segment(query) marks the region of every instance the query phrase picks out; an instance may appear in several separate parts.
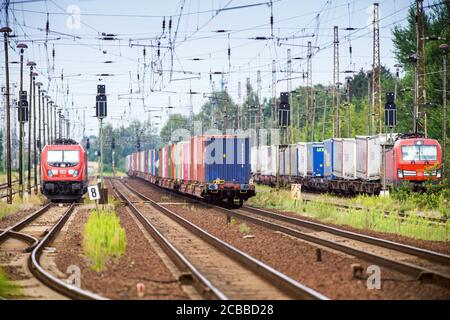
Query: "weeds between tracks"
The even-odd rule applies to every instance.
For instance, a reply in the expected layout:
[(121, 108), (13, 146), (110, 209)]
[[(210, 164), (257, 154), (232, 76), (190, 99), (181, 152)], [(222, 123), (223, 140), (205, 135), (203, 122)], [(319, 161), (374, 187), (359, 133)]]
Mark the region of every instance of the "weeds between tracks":
[(104, 209), (99, 209), (98, 213), (96, 209), (92, 210), (84, 229), (83, 247), (85, 255), (90, 261), (92, 263), (91, 268), (98, 272), (102, 271), (105, 267), (106, 263), (112, 258), (119, 258), (125, 253), (126, 247), (126, 236), (125, 231), (120, 224), (120, 220), (113, 209), (109, 207)]

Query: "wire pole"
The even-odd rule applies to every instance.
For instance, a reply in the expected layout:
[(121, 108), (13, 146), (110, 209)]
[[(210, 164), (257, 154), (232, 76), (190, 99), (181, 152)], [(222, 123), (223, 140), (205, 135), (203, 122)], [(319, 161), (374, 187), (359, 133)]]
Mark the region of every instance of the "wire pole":
[[(291, 108), (293, 107), (292, 98), (292, 65), (291, 54), (291, 50), (289, 47), (287, 50), (287, 85), (288, 99), (290, 107)], [(290, 140), (287, 140), (287, 144), (288, 142)], [(287, 131), (288, 133), (288, 128)]]
[(37, 194), (37, 149), (36, 128), (36, 87), (35, 74), (33, 74), (33, 157), (34, 177), (34, 193)]
[(44, 96), (46, 92), (46, 90), (41, 90), (41, 93), (39, 97), (40, 104), (42, 101), (42, 134), (41, 138), (42, 138), (41, 144), (41, 148), (40, 152), (42, 150), (42, 146), (45, 146), (46, 144), (46, 125), (45, 106), (45, 98)]
[(223, 133), (226, 134), (226, 130), (227, 130), (229, 126), (229, 122), (228, 105), (227, 87), (228, 86), (225, 86), (223, 94), (224, 96), (224, 116), (223, 129)]
[(241, 124), (242, 118), (242, 94), (241, 83), (242, 82), (238, 81), (238, 96), (237, 115), (237, 128), (238, 130), (242, 129), (242, 122)]
[[(42, 136), (41, 131), (44, 125), (43, 120), (43, 113), (41, 113), (41, 89), (42, 83), (40, 82), (35, 83), (38, 87), (38, 97), (37, 95), (38, 101), (38, 113), (39, 117), (38, 128), (38, 142), (39, 140), (38, 148), (39, 146), (38, 167), (40, 168), (41, 159), (42, 143)], [(40, 189), (41, 177), (41, 173), (39, 169), (39, 187)]]
[(311, 137), (312, 141), (314, 140), (315, 120), (315, 109), (313, 105), (314, 101), (313, 93), (312, 76), (312, 45), (311, 41), (308, 41), (307, 46), (307, 79), (308, 95), (307, 93), (308, 99), (308, 109), (311, 116)]
[(276, 60), (272, 60), (272, 95), (271, 114), (271, 118), (272, 126), (274, 126), (276, 122), (276, 77)]
[(54, 142), (57, 138), (57, 105), (53, 105), (54, 112), (53, 116), (54, 114), (54, 120), (53, 118), (54, 122), (53, 135), (53, 140)]
[(447, 114), (447, 101), (446, 103), (447, 97), (446, 91), (447, 79), (447, 66), (446, 62), (448, 50), (449, 46), (446, 44), (442, 44), (438, 47), (440, 47), (442, 53), (443, 69), (443, 78), (442, 76), (443, 84), (443, 93), (442, 97), (443, 101), (442, 122), (442, 163), (443, 163), (442, 168), (442, 178), (445, 179), (445, 165), (444, 167), (446, 156), (446, 136)]
[[(5, 70), (6, 92), (6, 125), (7, 133), (6, 131), (7, 141), (6, 145), (7, 147), (7, 159), (6, 163), (7, 173), (7, 186), (8, 184), (7, 193), (7, 203), (10, 204), (12, 203), (12, 190), (11, 167), (11, 147), (10, 112), (10, 99), (9, 76), (9, 58), (8, 60), (9, 41), (8, 34), (13, 31), (8, 27), (4, 27), (0, 29), (0, 30), (4, 35), (4, 44), (5, 66)], [(9, 1), (6, 1), (6, 12), (8, 12), (8, 7)]]
[(373, 7), (373, 54), (372, 77), (372, 96), (373, 116), (373, 120), (377, 126), (373, 125), (374, 132), (382, 133), (381, 108), (381, 91), (380, 62), (380, 52), (379, 29), (379, 4), (374, 2)]
[(257, 116), (255, 116), (255, 128), (257, 136), (257, 146), (261, 145), (261, 141), (260, 132), (263, 126), (263, 120), (264, 122), (263, 116), (261, 100), (261, 93), (262, 89), (261, 82), (261, 74), (260, 70), (257, 70), (257, 101), (258, 107)]
[(316, 99), (316, 91), (314, 90), (312, 94), (312, 100), (313, 98), (312, 105), (312, 122), (311, 141), (314, 142), (315, 140), (315, 123), (317, 102)]
[(340, 132), (339, 103), (339, 90), (338, 86), (339, 80), (339, 45), (338, 30), (338, 26), (334, 26), (334, 36), (333, 49), (334, 47), (333, 60), (333, 137), (340, 137)]
[(250, 113), (251, 105), (251, 91), (250, 78), (247, 78), (246, 80), (246, 84), (247, 102), (247, 111), (246, 124), (246, 128), (248, 131), (251, 127)]
[(424, 41), (425, 43), (424, 32), (424, 26), (423, 15), (424, 17), (423, 8), (423, 0), (416, 0), (416, 19), (415, 23), (416, 29), (416, 51), (418, 62), (417, 70), (422, 72), (421, 76), (422, 80), (421, 82), (419, 76), (418, 81), (420, 87), (420, 81), (422, 84), (422, 93), (418, 92), (418, 105), (421, 104), (423, 105), (423, 126), (425, 137), (429, 136), (428, 135), (427, 126), (427, 120), (426, 105), (427, 101), (426, 96), (426, 59), (425, 48)]
[(322, 141), (326, 140), (325, 139), (325, 132), (326, 122), (327, 106), (328, 90), (325, 90), (325, 101), (324, 106), (323, 119), (322, 136)]
[(29, 196), (31, 193), (31, 150), (32, 152), (31, 146), (32, 124), (31, 125), (32, 112), (33, 90), (33, 69), (36, 64), (31, 61), (27, 63), (27, 66), (30, 66), (30, 74), (29, 101), (28, 112), (29, 116), (28, 123), (28, 149), (27, 160), (28, 164), (27, 181), (27, 192)]
[(369, 69), (369, 71), (367, 71), (367, 80), (368, 78), (367, 85), (367, 110), (367, 135), (372, 135), (372, 124), (371, 117), (372, 113), (371, 106), (371, 79), (372, 73)]
[[(19, 197), (23, 199), (23, 163), (24, 133), (24, 122), (22, 118), (23, 115), (22, 112), (23, 109), (19, 109), (18, 116), (19, 114)], [(18, 44), (17, 47), (20, 48), (20, 82), (19, 99), (19, 103), (18, 107), (21, 108), (21, 101), (20, 97), (23, 92), (23, 57), (24, 49), (29, 47), (25, 44)]]
[(346, 97), (347, 111), (347, 137), (350, 138), (351, 136), (351, 114), (350, 99), (351, 81), (352, 78), (349, 76), (346, 77), (347, 91)]

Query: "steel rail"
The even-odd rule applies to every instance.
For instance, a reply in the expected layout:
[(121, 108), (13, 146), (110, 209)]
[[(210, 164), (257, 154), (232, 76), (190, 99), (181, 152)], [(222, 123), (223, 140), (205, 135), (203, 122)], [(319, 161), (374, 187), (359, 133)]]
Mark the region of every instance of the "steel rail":
[(432, 261), (448, 265), (450, 265), (450, 255), (440, 253), (433, 251), (391, 241), (350, 231), (345, 230), (315, 222), (289, 216), (261, 209), (248, 206), (244, 206), (239, 210), (247, 211), (251, 213), (289, 223), (294, 225), (327, 232), (333, 234), (355, 240), (371, 244), (401, 252), (412, 255)]
[[(288, 234), (294, 237), (337, 250), (359, 258), (379, 264), (384, 266), (410, 275), (419, 279), (423, 276), (430, 275), (435, 279), (441, 281), (438, 283), (450, 288), (450, 275), (412, 264), (398, 261), (350, 247), (345, 245), (305, 233), (301, 231), (256, 218), (219, 206), (204, 202), (209, 207), (214, 208), (229, 217), (235, 217), (267, 228), (276, 231)], [(422, 256), (426, 256), (430, 260), (448, 263), (446, 255), (431, 251), (427, 253), (428, 250), (400, 244), (403, 250), (410, 250), (410, 255), (416, 249)], [(141, 178), (150, 185), (158, 188), (178, 195), (196, 199), (202, 203), (202, 198), (177, 192), (151, 183)], [(335, 228), (337, 233), (339, 230), (343, 235), (346, 231)], [(365, 236), (360, 234), (354, 233), (355, 235), (360, 235), (359, 242)], [(396, 242), (392, 242), (395, 246)], [(373, 238), (374, 243), (376, 238)], [(390, 244), (385, 243), (386, 246)]]
[(47, 286), (63, 295), (72, 299), (105, 300), (106, 298), (96, 294), (69, 284), (56, 277), (42, 267), (39, 262), (44, 248), (50, 244), (67, 221), (73, 212), (76, 205), (76, 203), (72, 203), (53, 227), (49, 231), (46, 235), (33, 250), (28, 260), (29, 268), (33, 275), (39, 280)]
[(164, 251), (177, 266), (180, 270), (185, 272), (188, 271), (192, 277), (193, 285), (202, 296), (208, 299), (227, 300), (229, 299), (221, 290), (217, 288), (192, 264), (189, 261), (176, 247), (172, 245), (166, 237), (160, 232), (157, 229), (136, 207), (132, 201), (130, 201), (128, 197), (116, 187), (112, 178), (110, 181), (114, 192), (118, 198), (122, 199), (149, 234), (153, 237)]
[(378, 264), (410, 275), (418, 279), (422, 279), (422, 276), (429, 275), (440, 282), (438, 283), (450, 288), (450, 275), (427, 268), (408, 263), (395, 260), (371, 253), (332, 241), (328, 240), (302, 232), (298, 230), (287, 227), (271, 222), (256, 218), (231, 210), (221, 207), (216, 206), (214, 207), (228, 216), (233, 217), (259, 225), (275, 231), (278, 231), (306, 241), (334, 249), (365, 260), (373, 262)]
[(266, 264), (258, 260), (214, 236), (185, 219), (169, 209), (161, 205), (137, 191), (132, 189), (126, 184), (120, 181), (126, 188), (143, 200), (150, 202), (151, 205), (158, 210), (179, 223), (190, 231), (231, 257), (235, 259), (235, 260), (272, 283), (277, 285), (278, 288), (282, 288), (285, 292), (297, 299), (329, 300), (327, 297), (311, 288), (308, 287), (285, 275)]
[[(10, 230), (4, 234), (6, 234), (11, 237), (24, 241), (30, 244), (30, 246), (23, 251), (26, 252), (31, 252), (34, 247), (39, 243), (39, 240), (36, 238), (30, 235), (23, 233)], [(1, 232), (3, 235), (4, 230), (0, 230), (0, 234)]]
[(6, 228), (1, 232), (0, 233), (0, 244), (4, 241), (5, 241), (8, 236), (9, 231), (10, 232), (17, 232), (23, 228), (23, 227), (31, 222), (36, 219), (44, 213), (48, 211), (52, 206), (52, 203), (47, 203), (47, 204), (40, 208), (39, 209), (28, 216), (24, 218), (15, 224), (11, 226)]

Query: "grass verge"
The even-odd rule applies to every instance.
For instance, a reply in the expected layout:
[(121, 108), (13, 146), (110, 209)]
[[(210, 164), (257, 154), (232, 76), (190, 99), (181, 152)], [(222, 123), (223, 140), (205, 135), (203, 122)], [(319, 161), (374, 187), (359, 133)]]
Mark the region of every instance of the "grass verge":
[(96, 209), (93, 209), (84, 229), (83, 247), (85, 255), (91, 263), (91, 268), (95, 271), (99, 272), (103, 270), (110, 259), (120, 257), (125, 253), (126, 247), (126, 237), (124, 228), (121, 227), (120, 220), (112, 208), (101, 209), (98, 213)]
[(12, 204), (7, 204), (6, 201), (0, 201), (0, 220), (9, 215), (17, 212), (21, 210), (25, 210), (27, 206), (28, 207), (32, 205), (42, 205), (45, 201), (42, 195), (35, 195), (33, 194), (29, 196), (22, 199), (17, 195), (16, 194), (13, 198)]
[[(262, 188), (258, 187), (258, 191), (255, 197), (249, 199), (248, 204), (257, 207), (272, 209), (289, 212), (293, 212), (303, 216), (313, 218), (326, 223), (350, 226), (359, 229), (363, 229), (396, 234), (417, 239), (437, 241), (449, 241), (450, 227), (450, 220), (445, 224), (433, 224), (418, 215), (418, 209), (408, 211), (409, 216), (403, 220), (398, 213), (402, 210), (401, 206), (394, 205), (396, 200), (392, 199), (373, 196), (363, 196), (357, 197), (355, 201), (363, 202), (364, 210), (349, 209), (345, 210), (319, 200), (306, 202), (299, 201), (296, 205), (288, 190), (277, 190), (264, 187)], [(385, 210), (389, 210), (390, 214), (385, 217)]]
[(17, 295), (19, 291), (19, 290), (8, 278), (5, 272), (0, 268), (0, 297), (5, 298), (7, 298), (13, 295)]

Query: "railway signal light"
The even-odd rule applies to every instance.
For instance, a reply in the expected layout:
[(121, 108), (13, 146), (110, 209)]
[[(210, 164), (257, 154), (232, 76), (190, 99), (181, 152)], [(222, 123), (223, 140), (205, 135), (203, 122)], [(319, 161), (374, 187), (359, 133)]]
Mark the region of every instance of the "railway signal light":
[(96, 117), (101, 119), (106, 117), (107, 115), (107, 98), (105, 94), (106, 90), (105, 89), (105, 85), (97, 85), (96, 107)]
[(90, 141), (88, 137), (86, 140), (86, 149), (89, 150), (90, 148)]
[(27, 91), (21, 91), (19, 95), (18, 108), (18, 118), (22, 123), (27, 122), (28, 122), (29, 117), (27, 95)]
[(116, 138), (112, 137), (111, 146), (112, 149), (115, 149), (115, 139)]
[(392, 92), (387, 92), (386, 95), (386, 99), (384, 116), (385, 124), (387, 127), (392, 128), (396, 126), (397, 122), (396, 108), (395, 99), (395, 94)]
[(282, 127), (288, 127), (290, 124), (290, 115), (291, 109), (290, 111), (289, 97), (289, 93), (287, 92), (281, 92), (280, 94), (279, 115), (279, 126)]

